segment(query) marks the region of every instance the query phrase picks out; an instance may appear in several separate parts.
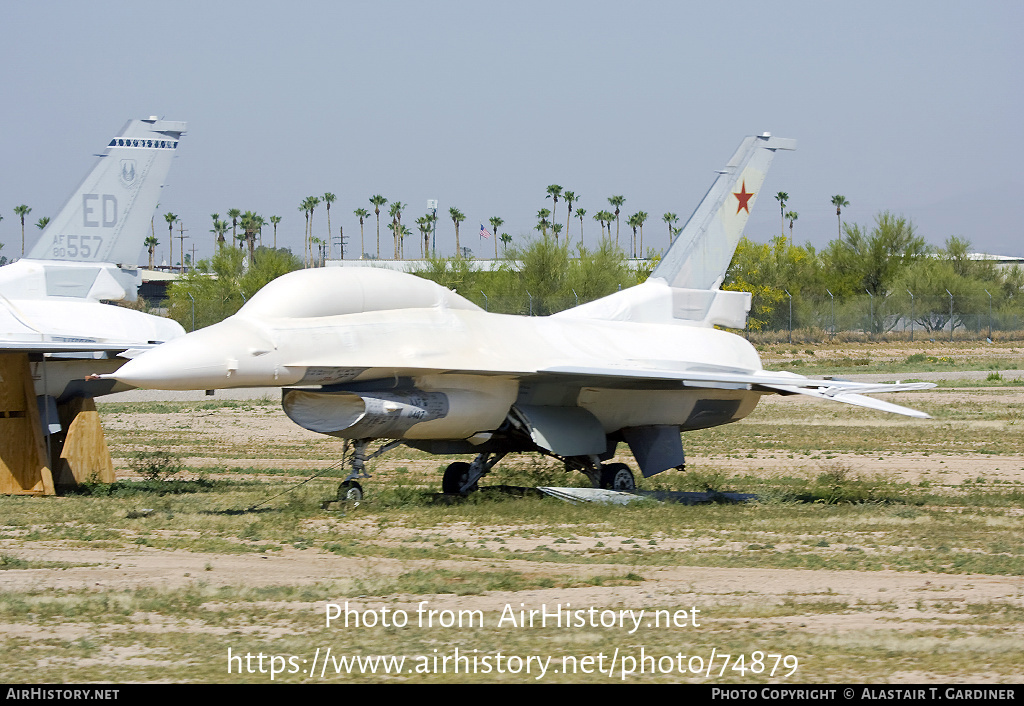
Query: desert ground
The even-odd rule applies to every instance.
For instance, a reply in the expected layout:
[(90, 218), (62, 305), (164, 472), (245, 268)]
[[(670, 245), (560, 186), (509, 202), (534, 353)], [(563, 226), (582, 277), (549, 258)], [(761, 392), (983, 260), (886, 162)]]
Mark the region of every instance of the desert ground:
[[(0, 497), (0, 680), (7, 682), (250, 682), (759, 683), (1020, 683), (1024, 644), (1024, 342), (771, 345), (761, 350), (766, 367), (858, 379), (935, 381), (935, 389), (882, 397), (932, 414), (920, 420), (801, 398), (766, 396), (747, 420), (684, 435), (688, 468), (640, 480), (640, 489), (753, 493), (753, 502), (688, 504), (643, 500), (623, 506), (571, 504), (533, 492), (536, 486), (586, 484), (551, 461), (533, 456), (505, 459), (465, 501), (440, 496), (440, 470), (450, 461), (400, 447), (373, 463), (364, 502), (322, 506), (337, 495), (343, 444), (292, 425), (280, 409), (277, 390), (205, 396), (134, 392), (98, 401), (119, 480), (55, 498)], [(619, 460), (636, 467), (624, 446)]]

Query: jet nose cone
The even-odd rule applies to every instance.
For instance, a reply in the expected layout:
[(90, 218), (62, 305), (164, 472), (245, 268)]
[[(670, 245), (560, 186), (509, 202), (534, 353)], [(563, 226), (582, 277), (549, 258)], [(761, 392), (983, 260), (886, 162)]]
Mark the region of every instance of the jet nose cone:
[(152, 389), (185, 390), (211, 389), (266, 384), (265, 377), (273, 378), (273, 365), (269, 355), (252, 356), (249, 351), (272, 351), (274, 346), (267, 336), (253, 326), (241, 321), (229, 319), (223, 322), (165, 343), (130, 360), (110, 376), (124, 383), (137, 387)]

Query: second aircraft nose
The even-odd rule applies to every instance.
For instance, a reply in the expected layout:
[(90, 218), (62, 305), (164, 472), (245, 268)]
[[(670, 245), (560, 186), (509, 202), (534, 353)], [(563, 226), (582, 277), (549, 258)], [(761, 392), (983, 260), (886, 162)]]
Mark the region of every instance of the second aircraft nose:
[(273, 342), (256, 326), (243, 320), (230, 318), (223, 322), (165, 343), (132, 359), (110, 376), (124, 383), (143, 388), (180, 390), (195, 389), (215, 389), (255, 385), (275, 385), (276, 380)]

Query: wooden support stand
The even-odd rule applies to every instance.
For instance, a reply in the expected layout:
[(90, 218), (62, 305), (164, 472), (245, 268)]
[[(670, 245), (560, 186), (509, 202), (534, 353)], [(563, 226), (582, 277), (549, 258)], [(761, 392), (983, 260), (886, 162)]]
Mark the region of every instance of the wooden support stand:
[(23, 495), (54, 495), (58, 487), (74, 486), (84, 481), (114, 482), (115, 478), (113, 466), (93, 399), (73, 399), (58, 408), (62, 432), (51, 436), (50, 457), (57, 473), (48, 465), (46, 443), (27, 354), (0, 354), (0, 494)]
[(113, 465), (93, 398), (76, 398), (58, 408), (61, 424), (64, 431), (63, 443), (53, 455), (55, 469), (54, 482), (57, 487), (74, 486), (86, 481), (111, 483), (116, 480)]
[(47, 457), (33, 381), (31, 376), (27, 354), (0, 354), (0, 494), (54, 495), (55, 491), (51, 470), (47, 465)]

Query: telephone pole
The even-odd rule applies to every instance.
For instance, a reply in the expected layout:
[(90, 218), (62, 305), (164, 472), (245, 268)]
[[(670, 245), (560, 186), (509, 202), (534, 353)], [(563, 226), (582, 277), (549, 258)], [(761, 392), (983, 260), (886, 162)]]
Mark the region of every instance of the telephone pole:
[[(179, 250), (182, 262), (180, 272), (184, 274), (185, 262), (184, 252), (183, 245), (183, 240), (186, 238), (190, 238), (190, 236), (185, 236), (184, 233), (187, 230), (183, 228), (183, 224), (181, 220), (179, 220), (179, 236), (177, 236), (179, 240), (180, 244)], [(173, 261), (172, 263), (172, 272), (173, 270)]]

